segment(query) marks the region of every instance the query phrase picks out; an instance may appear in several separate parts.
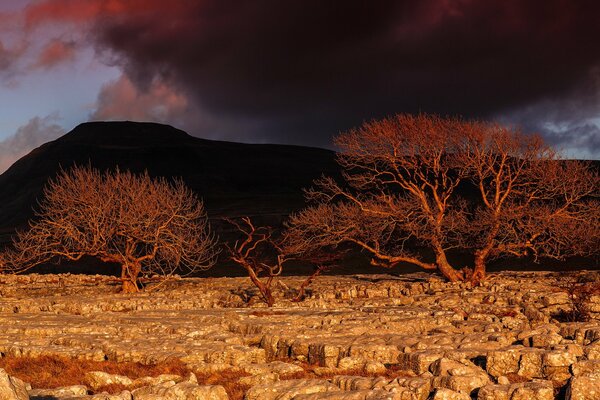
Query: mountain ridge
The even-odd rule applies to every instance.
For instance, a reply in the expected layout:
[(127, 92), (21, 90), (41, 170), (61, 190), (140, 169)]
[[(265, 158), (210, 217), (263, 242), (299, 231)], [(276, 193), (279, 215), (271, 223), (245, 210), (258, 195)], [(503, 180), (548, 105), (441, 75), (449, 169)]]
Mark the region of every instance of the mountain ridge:
[(180, 178), (204, 200), (209, 216), (214, 218), (244, 215), (277, 216), (279, 220), (285, 215), (303, 206), (302, 188), (310, 186), (313, 180), (324, 174), (339, 174), (334, 152), (330, 150), (292, 145), (262, 144), (250, 144), (202, 139), (168, 125), (145, 122), (119, 121), (115, 122), (89, 122), (79, 125), (66, 134), (53, 141), (45, 143), (17, 161), (0, 176), (0, 233), (7, 235), (24, 226), (33, 215), (32, 208), (41, 197), (44, 185), (62, 169), (66, 169), (74, 165), (88, 165), (103, 170), (119, 168), (137, 173), (147, 171), (152, 177)]

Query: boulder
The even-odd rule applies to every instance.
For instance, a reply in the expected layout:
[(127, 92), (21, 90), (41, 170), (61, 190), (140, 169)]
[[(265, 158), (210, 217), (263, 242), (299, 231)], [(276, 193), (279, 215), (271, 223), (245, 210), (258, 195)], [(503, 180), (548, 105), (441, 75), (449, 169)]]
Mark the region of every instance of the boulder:
[(471, 396), (467, 394), (454, 391), (450, 389), (444, 388), (437, 388), (431, 400), (471, 400)]
[(478, 393), (477, 400), (554, 400), (554, 390), (551, 382), (547, 381), (536, 381), (534, 382), (519, 383), (510, 385), (488, 385), (481, 388)]
[(497, 351), (493, 351), (488, 354), (486, 364), (487, 373), (496, 378), (500, 376), (518, 372), (520, 359), (523, 348), (519, 347), (511, 347), (506, 349)]
[(86, 385), (94, 390), (98, 390), (100, 388), (104, 386), (113, 385), (118, 385), (129, 386), (133, 384), (133, 380), (123, 375), (111, 374), (105, 372), (99, 371), (93, 371), (85, 374), (84, 378), (84, 382)]
[[(429, 396), (430, 392), (432, 388), (431, 383), (431, 379), (419, 377), (399, 377), (394, 379), (387, 384), (381, 386), (381, 388), (387, 391), (396, 393), (399, 398), (409, 398), (417, 400), (426, 400)], [(377, 388), (375, 384), (374, 384), (373, 388)]]
[(567, 400), (600, 400), (600, 374), (594, 374), (592, 375), (576, 376), (572, 378), (571, 377), (565, 398)]
[(537, 381), (535, 382), (527, 382), (525, 383), (512, 385), (513, 389), (514, 388), (511, 394), (510, 400), (554, 400), (554, 391), (552, 383), (548, 381)]
[(26, 384), (21, 380), (15, 377), (12, 377), (7, 374), (5, 370), (0, 369), (0, 400), (29, 400), (29, 396), (27, 391)]

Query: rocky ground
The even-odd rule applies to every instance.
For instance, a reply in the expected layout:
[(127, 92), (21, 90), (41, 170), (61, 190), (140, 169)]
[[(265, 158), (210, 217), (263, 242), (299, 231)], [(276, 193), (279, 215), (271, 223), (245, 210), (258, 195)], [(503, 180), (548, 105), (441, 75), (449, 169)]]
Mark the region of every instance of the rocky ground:
[[(437, 400), (600, 399), (600, 297), (590, 294), (586, 299), (587, 322), (560, 322), (570, 315), (572, 300), (567, 292), (576, 279), (545, 272), (495, 273), (483, 286), (471, 289), (462, 284), (450, 284), (428, 274), (317, 277), (303, 303), (289, 301), (302, 278), (286, 277), (276, 284), (277, 305), (269, 310), (261, 303), (247, 278), (180, 279), (160, 286), (155, 290), (132, 295), (119, 294), (117, 283), (103, 276), (51, 275), (0, 276), (0, 355), (5, 358), (66, 357), (70, 359), (154, 364), (176, 359), (198, 373), (236, 372), (246, 400), (327, 400), (433, 399)], [(0, 369), (0, 399), (226, 399), (231, 395), (218, 380), (208, 385), (200, 382), (193, 373), (185, 376), (171, 375), (136, 378), (99, 372), (87, 372), (80, 385), (58, 388), (38, 388)], [(598, 282), (598, 272), (579, 272), (577, 281)], [(97, 389), (116, 384), (123, 390), (115, 394), (102, 393)]]

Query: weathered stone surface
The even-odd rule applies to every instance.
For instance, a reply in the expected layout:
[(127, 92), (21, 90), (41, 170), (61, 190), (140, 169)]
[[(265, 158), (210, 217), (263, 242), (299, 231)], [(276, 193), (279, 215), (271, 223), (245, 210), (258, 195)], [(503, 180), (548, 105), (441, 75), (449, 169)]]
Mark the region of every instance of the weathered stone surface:
[(133, 384), (133, 380), (125, 376), (112, 374), (100, 371), (87, 372), (84, 378), (84, 381), (86, 385), (95, 390), (96, 390), (104, 386), (113, 385), (115, 384), (120, 385), (129, 386)]
[(578, 362), (571, 365), (571, 371), (574, 376), (590, 375), (596, 373), (600, 374), (600, 360), (592, 359), (594, 360), (582, 360)]
[(3, 369), (0, 369), (0, 400), (28, 400), (29, 396), (27, 392), (26, 385), (24, 382), (17, 378), (9, 376)]
[(445, 388), (437, 388), (431, 400), (471, 400), (471, 396), (467, 394), (458, 392)]
[(370, 361), (366, 362), (363, 368), (364, 373), (374, 375), (380, 375), (385, 374), (387, 369), (385, 365), (385, 364), (382, 363), (377, 361)]
[(510, 385), (491, 385), (486, 385), (479, 389), (477, 397), (477, 400), (510, 400)]
[(278, 361), (274, 361), (269, 363), (253, 364), (249, 364), (242, 367), (243, 371), (249, 374), (254, 375), (273, 373), (280, 375), (287, 375), (304, 372), (304, 369), (300, 366), (295, 364)]
[(526, 382), (528, 383), (513, 385), (514, 389), (512, 392), (510, 399), (513, 400), (550, 400), (554, 399), (554, 391), (553, 387), (551, 383), (547, 381), (542, 381), (538, 382)]
[[(106, 392), (98, 393), (100, 394), (91, 395), (83, 397), (67, 397), (63, 400), (132, 400), (133, 398), (131, 392), (125, 390), (120, 393), (116, 394), (110, 394)], [(155, 400), (160, 400), (159, 398)], [(34, 400), (36, 399), (31, 399)], [(62, 400), (64, 399), (59, 399)]]
[(542, 362), (544, 367), (548, 366), (551, 367), (568, 367), (575, 363), (577, 359), (576, 355), (572, 353), (567, 350), (555, 350), (544, 353), (542, 358)]
[(381, 390), (357, 390), (359, 391), (341, 392), (330, 392), (306, 394), (297, 395), (292, 399), (297, 400), (395, 400), (400, 398), (397, 393), (392, 393)]
[(517, 373), (519, 375), (530, 379), (543, 377), (543, 371), (542, 356), (543, 352), (537, 349), (527, 349), (522, 352), (519, 361), (519, 367)]
[(33, 398), (38, 397), (44, 397), (63, 398), (81, 396), (87, 396), (88, 390), (86, 386), (82, 385), (75, 385), (73, 386), (63, 387), (52, 389), (33, 389), (28, 392), (29, 396)]
[(299, 395), (303, 395), (335, 391), (340, 391), (338, 387), (327, 381), (323, 380), (311, 380), (297, 379), (295, 380), (281, 381), (271, 384), (258, 385), (253, 387), (246, 392), (245, 400), (289, 400), (294, 398)]
[(566, 395), (566, 400), (600, 400), (600, 374), (594, 374), (592, 375), (579, 376), (571, 378)]
[(425, 400), (427, 399), (432, 388), (431, 383), (431, 379), (419, 377), (398, 377), (386, 384), (374, 382), (373, 388), (381, 388), (387, 391), (396, 393), (401, 399), (402, 397), (411, 398), (417, 400)]
[[(378, 398), (430, 398), (448, 393), (474, 393), (482, 385), (479, 396), (491, 393), (501, 396), (547, 396), (544, 388), (535, 386), (540, 379), (548, 380), (558, 387), (567, 383), (576, 390), (586, 378), (592, 385), (597, 362), (600, 358), (600, 325), (597, 320), (567, 323), (557, 321), (552, 313), (568, 306), (560, 294), (557, 301), (558, 274), (542, 272), (521, 273), (506, 272), (494, 275), (481, 287), (469, 288), (464, 284), (450, 284), (428, 274), (318, 277), (304, 302), (294, 303), (283, 295), (302, 282), (302, 277), (283, 277), (281, 285), (275, 285), (276, 307), (268, 309), (250, 298), (256, 298), (247, 278), (181, 279), (165, 284), (156, 292), (125, 295), (116, 293), (117, 283), (105, 277), (34, 275), (0, 276), (0, 353), (9, 357), (60, 356), (79, 360), (158, 363), (174, 358), (181, 360), (194, 370), (204, 375), (218, 376), (219, 372), (229, 370), (252, 375), (239, 379), (240, 384), (254, 386), (283, 384), (289, 378), (319, 376), (324, 383), (335, 374), (360, 374), (369, 376), (335, 377), (329, 383), (340, 389), (336, 392), (306, 393), (301, 396), (345, 397), (349, 399)], [(176, 390), (193, 387), (196, 382), (177, 376), (144, 377), (125, 384), (140, 398), (157, 399)], [(592, 280), (600, 278), (600, 273), (590, 272)], [(505, 385), (492, 385), (488, 374), (496, 381)], [(105, 381), (92, 386), (124, 382)], [(510, 383), (527, 379), (523, 385)], [(594, 301), (600, 311), (600, 297)]]
[(511, 347), (503, 350), (490, 352), (488, 355), (486, 365), (487, 371), (491, 376), (496, 377), (513, 373), (517, 373), (519, 369), (519, 362), (521, 357), (522, 347)]
[(134, 400), (210, 400), (228, 400), (228, 396), (225, 390), (222, 386), (202, 386), (189, 382), (183, 382), (176, 384), (171, 384), (171, 382), (167, 382), (156, 386), (144, 387), (139, 389), (133, 390), (132, 394)]

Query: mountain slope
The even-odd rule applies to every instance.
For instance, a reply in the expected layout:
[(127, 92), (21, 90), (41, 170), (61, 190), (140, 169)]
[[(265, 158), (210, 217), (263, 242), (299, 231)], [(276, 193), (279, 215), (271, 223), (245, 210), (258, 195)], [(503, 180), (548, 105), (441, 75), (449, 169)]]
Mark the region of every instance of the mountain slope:
[(136, 172), (148, 171), (151, 176), (180, 177), (204, 200), (210, 218), (244, 215), (272, 216), (277, 221), (284, 215), (303, 206), (302, 188), (310, 186), (313, 180), (323, 174), (338, 175), (334, 151), (297, 146), (244, 144), (206, 140), (193, 137), (182, 131), (166, 125), (151, 123), (121, 122), (92, 122), (79, 125), (70, 132), (57, 140), (44, 144), (19, 160), (0, 176), (0, 233), (7, 234), (25, 225), (48, 179), (55, 176), (61, 168), (67, 168), (75, 164), (82, 165), (90, 164), (94, 167), (102, 169), (113, 169), (117, 166), (121, 169)]

